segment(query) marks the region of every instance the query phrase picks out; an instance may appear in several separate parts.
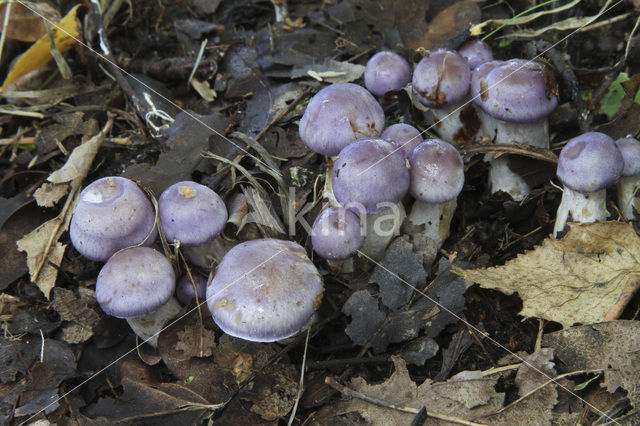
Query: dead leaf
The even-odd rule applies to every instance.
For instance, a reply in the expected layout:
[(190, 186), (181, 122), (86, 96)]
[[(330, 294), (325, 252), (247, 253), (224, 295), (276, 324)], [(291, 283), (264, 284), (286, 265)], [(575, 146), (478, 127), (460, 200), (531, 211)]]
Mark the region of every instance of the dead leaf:
[[(6, 30), (6, 37), (10, 39), (17, 40), (23, 42), (34, 42), (46, 34), (46, 30), (43, 17), (52, 22), (57, 22), (61, 19), (59, 12), (46, 2), (30, 2), (28, 7), (18, 2), (12, 2), (8, 24)], [(7, 8), (7, 3), (0, 4), (0, 31), (4, 30), (3, 26), (4, 22), (4, 18)]]
[[(51, 43), (48, 34), (44, 34), (41, 38), (32, 45), (16, 62), (10, 70), (3, 84), (0, 88), (0, 92), (4, 92), (9, 84), (26, 74), (46, 64), (53, 58), (51, 52)], [(56, 26), (52, 27), (51, 30), (57, 49), (62, 53), (69, 49), (81, 36), (81, 25), (76, 15), (80, 5), (76, 5), (67, 14)]]
[(614, 222), (589, 224), (570, 223), (570, 230), (562, 239), (548, 238), (538, 247), (508, 262), (503, 266), (471, 270), (464, 270), (454, 265), (453, 269), (455, 273), (486, 288), (495, 289), (509, 295), (517, 292), (523, 301), (523, 307), (520, 314), (526, 317), (537, 317), (561, 323), (566, 328), (575, 323), (595, 323), (607, 319), (611, 312), (620, 312), (632, 295), (640, 286), (640, 240), (630, 224)]
[(53, 207), (61, 198), (67, 194), (69, 189), (69, 185), (63, 184), (57, 185), (46, 182), (35, 191), (34, 196), (38, 205), (42, 207)]
[(640, 376), (640, 322), (636, 321), (619, 320), (615, 321), (573, 327), (552, 333), (543, 335), (543, 345), (555, 349), (556, 357), (571, 370), (604, 370), (604, 380), (603, 384), (611, 394), (621, 387), (627, 391), (627, 395), (636, 409), (640, 407), (640, 389), (637, 384)]
[(60, 316), (61, 320), (72, 322), (62, 330), (63, 338), (66, 342), (74, 344), (84, 342), (93, 336), (93, 328), (97, 325), (101, 318), (99, 314), (93, 309), (88, 306), (87, 302), (75, 296), (72, 290), (57, 287), (54, 291), (54, 296), (52, 306)]

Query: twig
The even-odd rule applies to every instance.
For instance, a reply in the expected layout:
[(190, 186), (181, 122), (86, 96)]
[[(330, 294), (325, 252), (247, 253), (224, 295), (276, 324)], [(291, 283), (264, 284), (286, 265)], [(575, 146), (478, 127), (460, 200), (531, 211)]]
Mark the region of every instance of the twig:
[(309, 94), (312, 89), (310, 86), (306, 90), (293, 101), (289, 105), (285, 110), (271, 121), (255, 138), (258, 142), (266, 133), (270, 129), (289, 113), (292, 109), (296, 107), (299, 103), (301, 101)]
[[(360, 399), (366, 402), (383, 407), (393, 409), (402, 412), (414, 414), (419, 414), (421, 410), (411, 407), (385, 402), (366, 395), (341, 384), (328, 375), (325, 379), (325, 383), (339, 392), (350, 397)], [(482, 425), (484, 424), (469, 421), (456, 417), (437, 413), (430, 411), (426, 411), (427, 416), (463, 425)]]
[(9, 22), (9, 18), (11, 11), (13, 0), (9, 0), (5, 8), (4, 13), (4, 19), (2, 28), (5, 29), (0, 35), (0, 61), (2, 58), (2, 56), (4, 48), (6, 37), (6, 35)]
[(514, 145), (506, 144), (468, 145), (460, 149), (460, 154), (465, 155), (483, 153), (516, 154), (552, 163), (557, 164), (558, 160), (557, 156), (550, 150), (517, 143), (512, 144)]
[(310, 332), (311, 328), (308, 328), (306, 334), (304, 350), (299, 383), (299, 386), (294, 406), (292, 409), (290, 417), (288, 422), (288, 426), (291, 426), (295, 418), (295, 416), (300, 399), (301, 399), (304, 387), (304, 380), (306, 359), (308, 351), (308, 347)]

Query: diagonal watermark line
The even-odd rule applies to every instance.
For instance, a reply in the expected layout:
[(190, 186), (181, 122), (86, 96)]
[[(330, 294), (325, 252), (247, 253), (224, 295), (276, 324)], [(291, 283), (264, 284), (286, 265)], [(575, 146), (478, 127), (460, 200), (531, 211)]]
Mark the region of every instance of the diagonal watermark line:
[(578, 399), (602, 416), (613, 422), (617, 423), (615, 420), (581, 397), (535, 366), (528, 362), (523, 358), (510, 350), (489, 335), (488, 333), (481, 330), (453, 312), (451, 310), (434, 299), (421, 290), (414, 286), (397, 274), (390, 270), (380, 263), (371, 258), (358, 249), (358, 254), (362, 256), (402, 282), (403, 283), (436, 305), (444, 311), (456, 318), (479, 335), (484, 337), (492, 343), (517, 359), (527, 366), (543, 376), (547, 379)]
[[(159, 335), (163, 331), (172, 326), (193, 312), (197, 310), (208, 301), (208, 297), (204, 299), (192, 309), (175, 319), (148, 338), (142, 341), (142, 342), (113, 361), (106, 366), (94, 373), (89, 377), (44, 407), (19, 424), (24, 425), (51, 406), (75, 391), (94, 378), (135, 351), (143, 344), (148, 342)], [(279, 251), (274, 254), (246, 272), (236, 279), (226, 285), (217, 292), (209, 297), (215, 297), (230, 287), (258, 269), (269, 262), (283, 252)]]
[[(574, 35), (582, 29), (592, 23), (604, 14), (623, 2), (623, 0), (618, 0), (616, 3), (607, 8), (602, 10), (589, 21), (576, 29), (546, 49), (542, 51), (533, 58), (524, 63), (521, 67), (517, 68), (509, 74), (504, 77), (496, 83), (488, 87), (485, 91), (497, 86), (511, 76), (535, 61), (549, 51), (565, 41)], [(410, 140), (399, 146), (382, 158), (378, 160), (365, 169), (360, 172), (357, 176), (359, 176), (367, 171), (415, 140), (419, 136), (423, 135), (433, 128), (436, 124), (434, 123), (421, 132), (419, 135), (412, 138)], [(483, 94), (481, 93), (464, 102), (447, 115), (437, 121), (442, 121), (450, 117), (459, 111), (471, 104)]]
[[(64, 29), (60, 27), (55, 23), (35, 9), (23, 0), (13, 0), (23, 6), (55, 28), (62, 33), (74, 40), (74, 41), (117, 69), (128, 77), (134, 80), (141, 85), (154, 94), (178, 109), (189, 117), (241, 151), (271, 171), (278, 172), (245, 149), (232, 141), (224, 135), (197, 117), (197, 116), (181, 107), (172, 100), (167, 98), (144, 82), (133, 75), (103, 54), (97, 51)], [(101, 48), (108, 53), (108, 48), (102, 42), (102, 36), (99, 37)], [(90, 3), (100, 4), (94, 0), (91, 0)], [(102, 18), (101, 12), (99, 17)]]

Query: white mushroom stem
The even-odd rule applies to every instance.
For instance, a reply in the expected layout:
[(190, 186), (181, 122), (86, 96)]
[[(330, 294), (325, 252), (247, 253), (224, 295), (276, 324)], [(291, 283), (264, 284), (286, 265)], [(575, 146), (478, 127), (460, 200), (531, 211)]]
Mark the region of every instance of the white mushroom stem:
[[(464, 126), (460, 118), (460, 113), (465, 107), (465, 103), (469, 102), (467, 97), (464, 100), (453, 105), (440, 107), (441, 108), (433, 108), (430, 110), (434, 120), (429, 123), (429, 124), (433, 125), (433, 131), (442, 139), (450, 143), (454, 142), (456, 138), (456, 135), (460, 136)], [(428, 113), (425, 113), (426, 118), (428, 119)]]
[(127, 321), (134, 332), (141, 339), (155, 348), (157, 347), (159, 333), (169, 322), (175, 318), (181, 309), (181, 305), (173, 296), (164, 305), (154, 312), (139, 317), (127, 318)]
[(640, 175), (636, 175), (634, 176), (625, 176), (620, 178), (616, 184), (618, 207), (621, 211), (624, 218), (628, 220), (632, 220), (635, 219), (634, 209), (640, 213), (640, 200), (636, 197), (636, 193), (640, 187)]
[(556, 236), (558, 232), (562, 231), (570, 217), (572, 222), (589, 223), (606, 220), (610, 213), (606, 209), (606, 190), (604, 189), (590, 193), (581, 193), (564, 186), (562, 198), (560, 205), (557, 212), (553, 235)]
[(364, 220), (364, 227), (366, 234), (363, 246), (360, 251), (366, 256), (376, 261), (381, 260), (388, 245), (395, 236), (399, 235), (400, 227), (406, 216), (406, 212), (401, 202), (396, 204), (389, 203), (388, 208), (378, 213), (360, 215), (361, 219)]
[[(516, 142), (542, 148), (549, 148), (548, 121), (546, 117), (534, 123), (511, 123), (495, 119), (484, 113), (482, 117), (482, 133), (491, 138), (498, 144), (512, 144)], [(506, 157), (499, 157), (491, 160), (491, 168), (489, 174), (489, 185), (491, 193), (502, 191), (508, 193), (516, 202), (524, 199), (531, 189), (524, 179), (508, 167), (508, 161)]]
[(444, 241), (449, 235), (450, 224), (457, 206), (457, 198), (441, 204), (426, 203), (416, 199), (414, 203), (408, 218), (414, 226), (425, 225), (424, 235), (433, 240), (439, 249)]

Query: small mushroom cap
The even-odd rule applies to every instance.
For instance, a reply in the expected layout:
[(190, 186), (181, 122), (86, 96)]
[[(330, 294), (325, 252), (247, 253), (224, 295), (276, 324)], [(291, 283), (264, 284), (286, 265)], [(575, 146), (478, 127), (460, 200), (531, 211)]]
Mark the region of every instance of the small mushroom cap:
[(429, 107), (438, 108), (455, 104), (462, 101), (467, 95), (469, 91), (470, 77), (471, 73), (466, 59), (456, 52), (444, 49), (438, 49), (422, 59), (414, 69), (412, 81), (412, 89), (422, 104)]
[(488, 114), (497, 119), (509, 122), (522, 123), (531, 123), (542, 119), (552, 112), (557, 105), (557, 89), (551, 73), (546, 71), (543, 65), (539, 63), (520, 59), (513, 59), (508, 61), (492, 61), (481, 65), (475, 69), (471, 84), (471, 94), (475, 104)]
[(626, 137), (616, 140), (615, 142), (622, 155), (624, 162), (624, 167), (622, 172), (622, 176), (634, 176), (640, 174), (640, 141), (632, 137)]
[(615, 182), (621, 175), (624, 165), (623, 158), (613, 139), (603, 133), (595, 132), (588, 132), (570, 140), (561, 150), (558, 161), (557, 175), (560, 181), (567, 187), (573, 190), (584, 194), (598, 191)]
[(380, 136), (380, 138), (392, 143), (396, 148), (400, 148), (405, 158), (408, 158), (411, 154), (416, 146), (423, 142), (423, 138), (419, 130), (409, 124), (401, 123), (391, 125), (384, 130)]
[(165, 304), (174, 293), (176, 282), (175, 274), (171, 265), (164, 255), (149, 247), (131, 247), (114, 254), (105, 264), (98, 275), (96, 283), (96, 299), (103, 311), (108, 314), (120, 318), (129, 318), (141, 316), (153, 312)]
[(324, 155), (335, 156), (347, 145), (359, 139), (378, 136), (384, 127), (385, 121), (383, 109), (371, 93), (364, 88), (352, 83), (336, 83), (328, 86), (319, 91), (310, 101), (300, 122), (299, 129), (300, 138), (311, 150)]
[(106, 177), (95, 181), (83, 189), (80, 194), (73, 212), (70, 227), (70, 236), (73, 245), (80, 254), (90, 259), (104, 262), (116, 252), (121, 249), (141, 243), (149, 235), (144, 245), (151, 245), (155, 240), (157, 232), (154, 226), (155, 220), (155, 214), (151, 203), (143, 191), (139, 188), (135, 182), (123, 177)]
[(250, 341), (267, 342), (281, 340), (296, 334), (307, 324), (318, 307), (322, 297), (323, 285), (320, 275), (302, 247), (295, 242), (272, 239), (258, 239), (241, 243), (230, 250), (223, 258), (216, 270), (215, 275), (206, 292), (208, 305), (216, 324), (227, 334)]
[(193, 285), (194, 283), (197, 289), (198, 299), (202, 302), (206, 296), (206, 289), (207, 279), (199, 274), (191, 273), (194, 281), (192, 285), (192, 283), (187, 274), (183, 275), (178, 281), (176, 288), (176, 296), (181, 303), (188, 305), (195, 296), (195, 294)]
[(408, 63), (403, 57), (396, 53), (391, 51), (380, 51), (373, 55), (369, 60), (366, 65), (364, 73), (364, 82), (367, 89), (372, 93), (378, 96), (384, 96), (387, 92), (404, 88), (409, 82), (411, 78), (411, 70)]
[(317, 217), (312, 226), (311, 235), (312, 244), (314, 251), (323, 258), (333, 260), (343, 260), (347, 259), (353, 255), (363, 246), (365, 235), (362, 231), (360, 218), (352, 211), (339, 207), (330, 207), (325, 210)]
[(226, 207), (222, 199), (210, 188), (192, 181), (182, 181), (171, 186), (162, 193), (158, 200), (159, 216), (166, 237), (169, 242), (179, 240), (182, 246), (196, 246), (206, 244), (218, 236), (225, 226), (228, 216)]
[(409, 160), (411, 167), (411, 181), (410, 192), (413, 197), (423, 202), (433, 204), (443, 204), (456, 198), (461, 191), (464, 184), (464, 163), (459, 153), (453, 145), (438, 139), (429, 139), (415, 148)]
[(472, 70), (481, 64), (493, 60), (493, 55), (490, 46), (479, 38), (472, 38), (463, 43), (457, 50), (460, 55), (467, 59), (469, 67)]
[(332, 177), (333, 192), (338, 202), (347, 209), (364, 211), (368, 213), (377, 213), (386, 209), (399, 202), (407, 192), (409, 187), (409, 174), (404, 157), (401, 151), (396, 149), (391, 143), (379, 138), (362, 139), (348, 146), (341, 151), (333, 166)]

